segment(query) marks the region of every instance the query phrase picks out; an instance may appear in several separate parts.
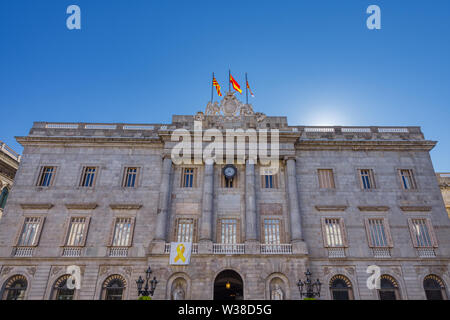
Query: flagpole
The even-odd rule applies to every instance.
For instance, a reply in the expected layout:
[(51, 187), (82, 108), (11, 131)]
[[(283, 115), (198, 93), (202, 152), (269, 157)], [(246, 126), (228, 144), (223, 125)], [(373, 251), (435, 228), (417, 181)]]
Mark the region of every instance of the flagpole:
[(214, 81), (214, 71), (212, 74), (211, 92), (211, 104), (213, 101), (213, 95), (214, 83), (213, 85)]
[(231, 90), (231, 72), (229, 68), (229, 77), (228, 81), (229, 85), (229, 93)]
[(248, 86), (247, 73), (245, 73), (246, 87), (246, 103), (248, 106)]

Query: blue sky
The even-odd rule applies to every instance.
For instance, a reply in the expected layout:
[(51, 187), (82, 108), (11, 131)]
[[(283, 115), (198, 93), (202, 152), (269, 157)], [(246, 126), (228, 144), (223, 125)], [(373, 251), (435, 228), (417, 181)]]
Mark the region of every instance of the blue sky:
[[(210, 95), (210, 80), (213, 70), (222, 88), (227, 88), (227, 72), (230, 67), (233, 75), (243, 87), (245, 71), (256, 97), (250, 98), (255, 110), (271, 115), (286, 115), (290, 125), (420, 125), (426, 138), (440, 141), (431, 154), (436, 171), (450, 171), (450, 132), (449, 128), (450, 74), (450, 0), (418, 1), (342, 0), (275, 1), (259, 0), (224, 1), (72, 0), (1, 0), (0, 5), (0, 139), (18, 151), (23, 150), (13, 137), (26, 135), (34, 121), (155, 123), (170, 122), (172, 114), (191, 114), (204, 109)], [(366, 26), (366, 9), (371, 3), (381, 7), (382, 30), (368, 30)], [(66, 29), (66, 8), (73, 3), (81, 7), (82, 30)]]

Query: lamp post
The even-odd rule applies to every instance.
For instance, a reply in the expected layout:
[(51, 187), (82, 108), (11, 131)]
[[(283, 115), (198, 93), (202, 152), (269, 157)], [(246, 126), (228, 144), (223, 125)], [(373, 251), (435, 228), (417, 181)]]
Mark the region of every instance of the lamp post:
[[(140, 295), (148, 297), (149, 296), (153, 296), (156, 286), (158, 282), (154, 276), (152, 280), (150, 280), (150, 278), (152, 271), (150, 265), (146, 271), (145, 270), (146, 276), (146, 277), (144, 289), (142, 289), (144, 282), (144, 281), (140, 275), (139, 278), (136, 282), (138, 291), (138, 296)], [(149, 279), (150, 281), (150, 288), (149, 285)]]
[(304, 297), (308, 298), (314, 298), (315, 296), (320, 297), (321, 284), (318, 278), (315, 282), (312, 282), (311, 277), (311, 273), (308, 268), (306, 272), (305, 271), (306, 279), (303, 283), (300, 279), (297, 284), (300, 292), (300, 297), (306, 296)]

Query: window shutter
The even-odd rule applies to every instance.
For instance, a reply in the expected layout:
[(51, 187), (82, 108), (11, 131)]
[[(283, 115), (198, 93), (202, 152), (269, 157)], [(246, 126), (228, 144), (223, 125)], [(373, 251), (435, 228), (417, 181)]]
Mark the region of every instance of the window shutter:
[(73, 216), (69, 216), (66, 220), (64, 224), (63, 230), (64, 230), (62, 238), (61, 246), (66, 246), (67, 239), (69, 235), (69, 228), (71, 223), (72, 217)]
[(114, 238), (115, 228), (117, 221), (118, 217), (114, 217), (112, 222), (110, 231), (109, 236), (109, 238), (107, 242), (107, 246), (113, 246), (113, 242)]
[(430, 219), (428, 217), (426, 220), (427, 227), (432, 241), (432, 246), (436, 248), (437, 247), (438, 247), (437, 239)]
[(85, 246), (88, 234), (90, 222), (90, 217), (86, 217), (85, 220), (85, 227), (84, 231), (83, 240), (81, 246), (83, 247)]
[(341, 231), (343, 239), (343, 245), (344, 247), (348, 247), (348, 243), (346, 230), (344, 222), (344, 218), (339, 218), (339, 224), (341, 228)]
[(237, 243), (241, 243), (241, 232), (240, 234), (241, 226), (241, 221), (240, 219), (236, 219), (236, 241)]
[(45, 217), (39, 217), (39, 226), (38, 233), (36, 238), (36, 242), (33, 246), (37, 247), (40, 241), (40, 238), (42, 230), (44, 225), (45, 219)]
[(20, 227), (17, 233), (16, 232), (16, 236), (14, 242), (15, 246), (17, 246), (19, 245), (19, 241), (23, 230), (26, 218), (24, 215), (21, 219), (21, 222)]
[(371, 231), (370, 227), (369, 220), (367, 217), (364, 221), (365, 223), (367, 239), (368, 239), (368, 244), (370, 248), (374, 247), (373, 240), (372, 241)]
[(217, 219), (217, 223), (216, 236), (216, 243), (221, 243), (222, 229), (222, 219)]
[(325, 218), (321, 218), (322, 231), (323, 243), (325, 248), (328, 248), (329, 247), (326, 236), (326, 231)]
[(198, 241), (198, 232), (197, 228), (198, 222), (197, 224), (197, 220), (196, 218), (191, 220), (193, 220), (193, 234), (192, 241), (193, 243), (197, 243)]
[(417, 239), (414, 227), (411, 218), (408, 218), (408, 223), (410, 231), (411, 238), (413, 243), (413, 245), (416, 249), (418, 246)]
[(388, 247), (392, 248), (394, 246), (390, 230), (390, 226), (389, 221), (387, 218), (384, 218), (383, 221), (384, 226), (387, 239), (387, 243)]
[(131, 222), (130, 233), (130, 237), (128, 245), (128, 247), (131, 247), (133, 244), (134, 236), (134, 232), (135, 222), (136, 218), (135, 217), (131, 217)]

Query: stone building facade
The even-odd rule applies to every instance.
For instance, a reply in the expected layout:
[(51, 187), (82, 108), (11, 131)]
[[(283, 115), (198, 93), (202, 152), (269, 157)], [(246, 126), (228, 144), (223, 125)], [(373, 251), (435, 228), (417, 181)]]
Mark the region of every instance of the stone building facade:
[(7, 145), (0, 140), (0, 219), (1, 219), (6, 202), (7, 198), (12, 187), (15, 175), (17, 170), (19, 166), (20, 159), (20, 155)]
[(436, 173), (436, 174), (438, 181), (439, 187), (440, 187), (443, 199), (450, 220), (450, 173), (446, 172), (448, 173)]
[[(2, 298), (35, 299), (73, 298), (78, 299), (138, 299), (136, 281), (150, 265), (158, 282), (153, 299), (301, 299), (297, 283), (308, 269), (322, 282), (320, 299), (410, 299), (445, 298), (450, 281), (450, 225), (429, 154), (437, 142), (426, 140), (419, 127), (317, 127), (288, 125), (286, 117), (275, 117), (253, 112), (251, 106), (242, 104), (228, 94), (229, 103), (209, 104), (206, 112), (187, 116), (174, 115), (170, 124), (35, 123), (27, 136), (17, 138), (24, 149), (14, 188), (0, 224), (0, 286)], [(174, 144), (170, 137), (177, 128), (193, 134), (195, 121), (200, 122), (203, 129), (216, 128), (222, 132), (233, 128), (278, 130), (280, 168), (276, 174), (265, 173), (259, 160), (253, 164), (248, 156), (239, 164), (236, 158), (231, 163), (237, 171), (231, 182), (223, 177), (224, 163), (175, 164), (170, 156)], [(169, 264), (170, 245), (174, 241), (193, 242), (190, 264), (181, 266)], [(81, 287), (70, 292), (64, 285), (70, 265), (79, 266), (81, 274)], [(366, 284), (370, 264), (380, 267), (381, 289), (369, 289)]]

